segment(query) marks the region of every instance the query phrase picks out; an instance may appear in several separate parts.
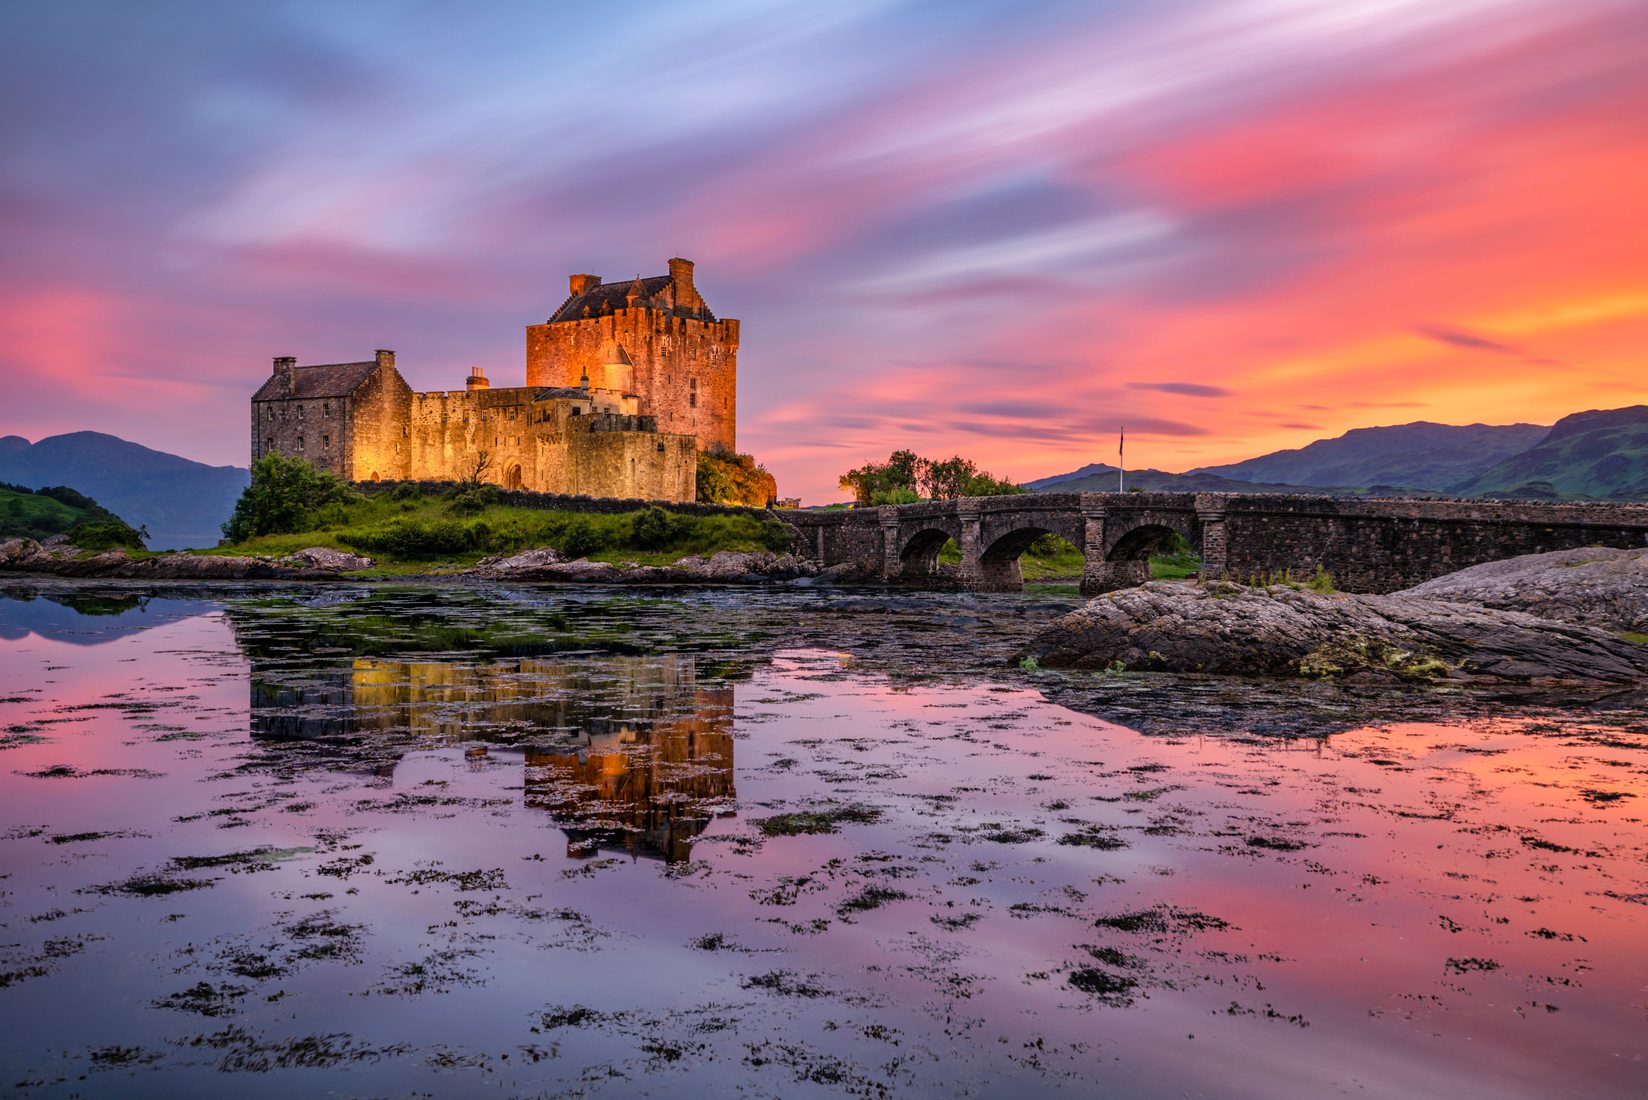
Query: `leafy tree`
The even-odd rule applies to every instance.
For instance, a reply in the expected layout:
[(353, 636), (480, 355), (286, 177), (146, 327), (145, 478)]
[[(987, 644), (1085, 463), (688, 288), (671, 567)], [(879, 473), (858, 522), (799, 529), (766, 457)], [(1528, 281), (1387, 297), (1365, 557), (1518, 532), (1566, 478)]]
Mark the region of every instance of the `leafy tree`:
[[(918, 478), (925, 461), (911, 451), (901, 450), (892, 453), (886, 463), (870, 463), (841, 475), (838, 486), (853, 493), (855, 498), (861, 504), (877, 503), (877, 497), (898, 496), (901, 490), (916, 494)], [(883, 502), (904, 502), (887, 500)]]
[(337, 477), (319, 470), (306, 460), (271, 451), (253, 463), (250, 483), (237, 502), (230, 520), (221, 527), (229, 541), (238, 542), (266, 534), (304, 531), (312, 511), (326, 504), (347, 502), (354, 497), (353, 491)]
[(1031, 491), (1022, 486), (1003, 479), (998, 479), (985, 472), (979, 472), (970, 479), (963, 495), (971, 497), (1024, 494)]
[(701, 503), (742, 505), (754, 507), (768, 507), (777, 499), (777, 480), (750, 455), (719, 451), (699, 452), (698, 459), (696, 500)]
[(921, 499), (948, 500), (966, 496), (1000, 495), (1025, 492), (1022, 487), (979, 470), (976, 463), (960, 456), (937, 461), (924, 458), (908, 450), (894, 451), (884, 463), (872, 462), (843, 474), (839, 480), (840, 487), (853, 492), (856, 501), (861, 505), (910, 503)]

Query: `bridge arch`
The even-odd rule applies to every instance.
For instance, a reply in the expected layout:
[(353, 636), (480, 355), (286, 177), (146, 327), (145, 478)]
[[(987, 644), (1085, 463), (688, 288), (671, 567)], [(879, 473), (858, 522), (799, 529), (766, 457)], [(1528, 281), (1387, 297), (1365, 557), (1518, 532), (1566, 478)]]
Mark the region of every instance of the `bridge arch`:
[(939, 572), (939, 555), (944, 545), (954, 539), (954, 534), (940, 525), (914, 527), (908, 531), (901, 531), (899, 542), (899, 577), (907, 577), (915, 579), (931, 577)]
[[(979, 586), (986, 591), (1016, 591), (1022, 589), (1023, 579), (1020, 559), (1036, 540), (1045, 535), (1055, 535), (1071, 542), (1066, 532), (1055, 529), (1062, 525), (1054, 523), (1048, 526), (1027, 525), (1014, 527), (999, 534), (982, 547), (979, 557)], [(1081, 543), (1073, 542), (1079, 551)]]
[(1199, 555), (1202, 551), (1202, 532), (1200, 523), (1184, 513), (1160, 513), (1120, 518), (1105, 526), (1102, 561), (1088, 563), (1089, 576), (1084, 579), (1084, 590), (1099, 592), (1140, 585), (1152, 579), (1149, 561), (1175, 534), (1181, 536)]

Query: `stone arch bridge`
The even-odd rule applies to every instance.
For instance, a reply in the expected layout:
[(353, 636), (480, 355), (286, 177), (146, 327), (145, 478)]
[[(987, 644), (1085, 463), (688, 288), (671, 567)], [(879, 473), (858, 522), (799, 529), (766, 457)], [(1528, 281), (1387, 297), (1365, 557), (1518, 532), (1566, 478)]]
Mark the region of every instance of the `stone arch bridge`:
[[(1042, 493), (832, 511), (786, 511), (783, 518), (797, 529), (800, 551), (823, 566), (852, 563), (894, 582), (934, 585), (951, 582), (978, 591), (1018, 591), (1022, 586), (1019, 557), (1039, 535), (1051, 532), (1070, 540), (1084, 555), (1082, 594), (1091, 595), (1149, 580), (1149, 556), (1176, 531), (1201, 553), (1204, 574), (1242, 580), (1286, 568), (1303, 577), (1322, 565), (1346, 591), (1387, 592), (1471, 565), (1529, 553), (1596, 545), (1621, 548), (1648, 546), (1648, 505), (1601, 503), (1339, 498), (1253, 494), (1123, 493)], [(954, 582), (938, 568), (939, 551), (951, 539), (962, 551)]]

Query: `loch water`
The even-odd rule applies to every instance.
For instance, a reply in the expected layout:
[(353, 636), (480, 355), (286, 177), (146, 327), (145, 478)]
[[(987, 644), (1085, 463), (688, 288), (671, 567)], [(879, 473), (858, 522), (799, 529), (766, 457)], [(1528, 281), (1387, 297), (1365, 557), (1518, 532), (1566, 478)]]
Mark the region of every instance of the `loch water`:
[(1018, 666), (1014, 646), (1074, 598), (730, 589), (660, 591), (403, 586), (295, 588), (12, 587), (0, 594), (0, 1091), (17, 1097), (564, 1096), (1638, 1097), (1648, 1093), (1648, 708), (1636, 699), (1468, 698), (1384, 689), (1359, 693), (1149, 674), (1068, 674)]

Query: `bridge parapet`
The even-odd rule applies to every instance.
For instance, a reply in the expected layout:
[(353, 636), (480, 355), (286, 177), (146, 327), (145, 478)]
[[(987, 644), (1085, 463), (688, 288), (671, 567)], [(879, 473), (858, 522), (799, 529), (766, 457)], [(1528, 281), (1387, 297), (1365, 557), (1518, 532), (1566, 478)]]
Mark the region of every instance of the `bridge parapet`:
[(965, 586), (985, 590), (1016, 590), (1021, 584), (1017, 558), (1044, 531), (1063, 535), (1084, 552), (1083, 592), (1092, 594), (1148, 579), (1148, 555), (1175, 531), (1201, 551), (1204, 575), (1242, 579), (1286, 569), (1305, 576), (1321, 565), (1348, 591), (1391, 591), (1473, 564), (1529, 553), (1591, 545), (1627, 548), (1648, 545), (1648, 504), (1365, 498), (1197, 493), (1044, 493), (823, 512), (792, 512), (785, 517), (799, 531), (797, 546), (823, 565), (852, 561), (889, 579), (916, 583), (936, 578), (939, 549), (951, 538), (963, 549), (956, 579)]

